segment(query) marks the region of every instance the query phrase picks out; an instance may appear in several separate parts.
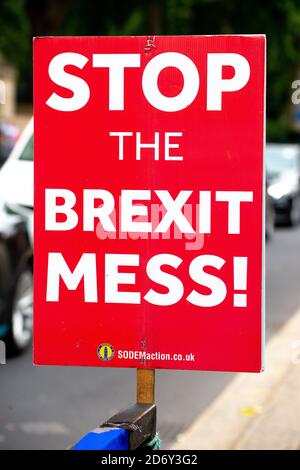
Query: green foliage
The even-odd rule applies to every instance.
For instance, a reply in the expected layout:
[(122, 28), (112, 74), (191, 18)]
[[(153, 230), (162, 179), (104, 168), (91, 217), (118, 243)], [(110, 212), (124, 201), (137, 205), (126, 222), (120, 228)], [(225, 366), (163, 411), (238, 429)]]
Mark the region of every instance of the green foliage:
[(143, 30), (145, 18), (145, 10), (143, 6), (143, 2), (132, 0), (129, 2), (122, 2), (118, 0), (111, 0), (107, 2), (87, 0), (73, 0), (67, 12), (62, 29), (64, 34), (77, 35), (126, 35), (143, 34)]
[(24, 67), (24, 62), (29, 59), (30, 49), (28, 41), (29, 33), (29, 21), (24, 8), (24, 3), (20, 0), (0, 0), (0, 51), (6, 58), (10, 62), (20, 67)]
[(112, 21), (108, 26), (108, 31), (107, 31), (109, 35), (134, 35), (139, 34), (141, 28), (140, 27), (143, 22), (143, 14), (141, 10), (139, 9), (134, 9), (129, 15), (126, 19), (122, 26), (117, 27), (115, 23)]
[(285, 123), (280, 120), (276, 120), (268, 119), (267, 122), (267, 141), (270, 142), (285, 142), (290, 139), (291, 135), (291, 130), (289, 126)]

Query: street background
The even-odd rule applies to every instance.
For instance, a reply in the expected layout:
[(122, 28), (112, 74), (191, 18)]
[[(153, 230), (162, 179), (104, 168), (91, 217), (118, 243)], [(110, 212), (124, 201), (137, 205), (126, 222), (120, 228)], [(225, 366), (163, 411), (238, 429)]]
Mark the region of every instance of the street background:
[[(12, 147), (32, 114), (32, 73), (31, 42), (32, 36), (47, 35), (98, 35), (263, 33), (267, 35), (268, 63), (267, 98), (267, 141), (282, 143), (300, 143), (299, 106), (291, 98), (293, 91), (292, 84), (300, 76), (300, 3), (295, 0), (285, 1), (277, 0), (263, 4), (257, 0), (242, 3), (235, 0), (167, 0), (142, 2), (135, 0), (127, 3), (112, 0), (109, 4), (87, 0), (42, 0), (38, 1), (2, 0), (0, 4), (0, 79), (6, 86), (6, 98), (0, 101), (0, 123), (11, 126), (9, 146)], [(135, 401), (135, 370), (95, 368), (37, 367), (32, 366), (32, 351), (30, 346), (23, 354), (7, 358), (7, 364), (0, 367), (0, 449), (64, 449), (119, 410)], [(214, 401), (230, 384), (236, 374), (161, 370), (156, 372), (156, 401), (158, 408), (158, 429), (163, 441), (163, 448), (169, 448)], [(300, 229), (298, 223), (293, 226), (285, 222), (277, 225), (266, 246), (266, 341), (278, 333), (300, 308)], [(300, 373), (300, 330), (294, 332), (293, 341), (287, 346), (291, 364), (296, 375)], [(289, 430), (289, 414), (283, 412), (280, 416)], [(295, 412), (300, 409), (300, 393), (294, 403)], [(291, 427), (291, 432), (300, 436), (300, 428)], [(3, 130), (0, 136), (3, 142), (6, 135)], [(290, 387), (295, 387), (295, 381), (290, 381)], [(3, 150), (3, 160), (8, 157)], [(248, 415), (242, 409), (241, 414)], [(196, 444), (201, 448), (201, 441)], [(277, 439), (281, 442), (280, 433)], [(230, 419), (226, 426), (230, 427)]]

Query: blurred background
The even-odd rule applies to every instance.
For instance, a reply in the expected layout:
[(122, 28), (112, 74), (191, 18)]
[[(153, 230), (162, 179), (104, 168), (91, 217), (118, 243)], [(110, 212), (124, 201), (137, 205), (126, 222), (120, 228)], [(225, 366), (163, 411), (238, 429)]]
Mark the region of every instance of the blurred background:
[[(0, 449), (13, 449), (64, 448), (127, 404), (135, 400), (135, 372), (130, 370), (67, 368), (33, 368), (30, 345), (32, 334), (32, 293), (33, 135), (31, 119), (32, 115), (32, 37), (48, 35), (121, 35), (240, 34), (263, 33), (267, 35), (267, 143), (266, 156), (267, 172), (266, 213), (267, 261), (266, 268), (267, 292), (267, 339), (271, 339), (296, 313), (300, 307), (300, 30), (300, 0), (275, 0), (271, 2), (227, 0), (132, 0), (128, 2), (113, 0), (109, 2), (86, 0), (0, 0), (0, 163), (2, 167), (0, 171), (0, 336), (6, 343), (8, 356), (6, 365), (0, 366)], [(157, 371), (157, 403), (159, 407), (159, 419), (158, 426), (166, 448), (205, 410), (233, 379), (233, 374), (195, 372)], [(300, 345), (300, 330), (294, 336)], [(298, 365), (295, 355), (293, 351), (293, 364)]]

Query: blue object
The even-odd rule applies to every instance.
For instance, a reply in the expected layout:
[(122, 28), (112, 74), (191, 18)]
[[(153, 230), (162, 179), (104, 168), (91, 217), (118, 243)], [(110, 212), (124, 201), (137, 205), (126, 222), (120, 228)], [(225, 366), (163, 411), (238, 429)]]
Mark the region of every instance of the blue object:
[(9, 328), (9, 324), (5, 323), (0, 325), (0, 338), (6, 336), (7, 332), (8, 334)]
[(82, 438), (71, 450), (129, 450), (129, 442), (128, 431), (124, 429), (116, 428), (104, 427), (102, 428), (97, 428), (91, 431)]
[(300, 107), (296, 107), (295, 112), (295, 121), (298, 125), (300, 122)]

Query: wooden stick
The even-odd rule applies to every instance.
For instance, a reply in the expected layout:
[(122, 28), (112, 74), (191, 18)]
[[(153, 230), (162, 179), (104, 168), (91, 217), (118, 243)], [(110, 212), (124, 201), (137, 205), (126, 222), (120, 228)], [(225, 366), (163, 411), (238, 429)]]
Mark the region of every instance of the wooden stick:
[(137, 403), (149, 404), (153, 404), (155, 400), (155, 369), (137, 369)]

